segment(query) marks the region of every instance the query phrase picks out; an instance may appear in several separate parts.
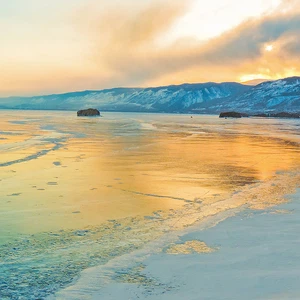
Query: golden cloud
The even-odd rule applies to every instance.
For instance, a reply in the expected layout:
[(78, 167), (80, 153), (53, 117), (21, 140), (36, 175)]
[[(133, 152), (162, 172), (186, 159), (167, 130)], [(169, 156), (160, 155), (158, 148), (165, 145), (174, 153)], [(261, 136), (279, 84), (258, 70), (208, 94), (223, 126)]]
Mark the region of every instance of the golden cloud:
[[(185, 81), (201, 81), (212, 80), (217, 81), (240, 78), (244, 74), (256, 74), (270, 78), (288, 75), (291, 73), (300, 71), (298, 56), (300, 48), (297, 36), (300, 31), (300, 21), (299, 4), (295, 1), (287, 0), (282, 3), (279, 10), (275, 11), (270, 14), (248, 20), (231, 30), (205, 43), (187, 39), (175, 42), (171, 45), (164, 46), (157, 41), (187, 9), (190, 3), (186, 1), (179, 1), (159, 0), (136, 7), (130, 11), (123, 7), (106, 7), (105, 11), (94, 10), (92, 21), (89, 14), (89, 28), (90, 39), (94, 41), (92, 59), (99, 67), (110, 75), (113, 83), (125, 85), (139, 85), (179, 83)], [(273, 51), (267, 54), (264, 47), (268, 44), (277, 44)]]
[[(0, 76), (3, 88), (7, 94), (14, 90), (26, 92), (32, 90), (41, 92), (87, 89), (96, 89), (120, 86), (143, 86), (175, 84), (185, 82), (223, 81), (242, 80), (246, 78), (277, 78), (300, 74), (300, 43), (298, 38), (300, 31), (300, 5), (298, 0), (284, 0), (276, 11), (248, 20), (215, 38), (204, 42), (191, 38), (183, 38), (172, 43), (164, 43), (163, 38), (180, 18), (186, 14), (194, 0), (145, 0), (141, 1), (131, 0), (122, 1), (118, 0), (105, 1), (101, 0), (88, 0), (85, 5), (70, 12), (71, 16), (64, 21), (69, 24), (78, 41), (73, 45), (82, 45), (71, 52), (69, 61), (46, 63), (47, 69), (42, 65), (31, 65), (31, 70), (28, 70), (28, 64), (17, 65), (9, 69), (7, 65), (2, 68), (10, 71)], [(267, 46), (273, 51), (266, 51)]]

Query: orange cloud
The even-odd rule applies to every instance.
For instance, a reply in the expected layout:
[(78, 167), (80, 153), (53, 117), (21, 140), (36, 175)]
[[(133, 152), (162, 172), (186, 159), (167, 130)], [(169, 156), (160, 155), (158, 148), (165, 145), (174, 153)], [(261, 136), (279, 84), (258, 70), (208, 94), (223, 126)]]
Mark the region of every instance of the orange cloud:
[[(217, 81), (240, 78), (244, 74), (256, 74), (270, 78), (299, 71), (299, 62), (294, 61), (297, 56), (299, 47), (297, 37), (300, 30), (300, 15), (295, 8), (299, 6), (296, 1), (283, 1), (280, 11), (276, 11), (271, 14), (248, 20), (231, 30), (214, 39), (201, 43), (191, 40), (180, 41), (165, 47), (158, 43), (159, 37), (168, 29), (187, 7), (187, 2), (178, 1), (171, 5), (170, 1), (156, 1), (147, 6), (133, 10), (124, 15), (124, 7), (118, 9), (111, 7), (105, 11), (94, 15), (93, 28), (89, 33), (94, 41), (93, 59), (99, 67), (104, 69), (111, 73), (112, 81), (124, 85), (136, 85), (163, 84), (212, 80)], [(276, 43), (276, 51), (269, 53), (265, 53), (265, 47), (266, 43)], [(286, 11), (282, 12), (282, 7), (286, 7)], [(283, 55), (286, 60), (283, 64), (282, 62)]]

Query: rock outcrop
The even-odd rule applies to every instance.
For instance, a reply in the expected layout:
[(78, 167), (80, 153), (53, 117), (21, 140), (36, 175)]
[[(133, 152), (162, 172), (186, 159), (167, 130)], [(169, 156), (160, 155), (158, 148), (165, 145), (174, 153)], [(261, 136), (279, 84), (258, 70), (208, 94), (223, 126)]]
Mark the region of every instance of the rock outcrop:
[(241, 113), (235, 112), (222, 112), (221, 114), (220, 112), (219, 118), (242, 118), (243, 115)]
[(77, 113), (78, 118), (80, 116), (100, 116), (100, 112), (96, 109), (89, 108), (90, 109), (79, 110)]

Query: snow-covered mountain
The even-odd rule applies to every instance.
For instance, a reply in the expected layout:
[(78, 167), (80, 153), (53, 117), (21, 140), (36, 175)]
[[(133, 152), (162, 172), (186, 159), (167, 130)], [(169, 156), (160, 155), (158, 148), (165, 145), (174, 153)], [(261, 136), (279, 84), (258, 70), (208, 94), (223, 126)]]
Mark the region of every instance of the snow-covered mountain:
[(128, 111), (163, 112), (177, 112), (186, 111), (193, 105), (238, 94), (249, 89), (249, 87), (238, 83), (205, 83), (203, 84), (188, 84), (149, 88), (119, 88), (97, 91), (88, 91), (54, 95), (23, 98), (16, 97), (12, 98), (0, 99), (0, 108), (37, 109), (51, 109), (74, 110), (91, 107), (97, 108), (101, 111)]
[(99, 109), (101, 111), (124, 111), (147, 112), (182, 112), (215, 113), (226, 110), (233, 110), (245, 112), (286, 111), (300, 111), (300, 78), (296, 77), (289, 78), (270, 82), (265, 82), (253, 87), (237, 83), (213, 83), (191, 84), (176, 85), (151, 88), (119, 88), (96, 91), (87, 91), (53, 95), (30, 97), (13, 97), (0, 99), (0, 108), (5, 109), (40, 109), (63, 110), (77, 110), (91, 107)]
[[(220, 101), (216, 101), (208, 107), (202, 107), (202, 109), (215, 112), (224, 111), (231, 111), (231, 110), (249, 113), (266, 112), (280, 112), (284, 111), (289, 112), (300, 112), (300, 77), (291, 77), (289, 78), (282, 79), (275, 81), (265, 82), (253, 87), (238, 95), (235, 95), (226, 99), (220, 99)], [(201, 110), (201, 107), (197, 108)]]

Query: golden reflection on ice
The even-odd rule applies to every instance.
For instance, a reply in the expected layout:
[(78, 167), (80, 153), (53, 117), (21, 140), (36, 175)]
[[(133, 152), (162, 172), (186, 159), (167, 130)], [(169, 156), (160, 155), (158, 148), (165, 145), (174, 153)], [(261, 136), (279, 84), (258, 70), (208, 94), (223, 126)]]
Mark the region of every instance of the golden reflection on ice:
[[(86, 226), (96, 226), (108, 220), (151, 214), (155, 211), (179, 210), (197, 199), (205, 204), (210, 205), (225, 198), (249, 184), (256, 184), (271, 179), (277, 170), (287, 171), (300, 165), (299, 143), (277, 137), (276, 126), (269, 126), (268, 130), (261, 125), (253, 124), (225, 124), (213, 117), (196, 117), (191, 120), (186, 116), (143, 115), (110, 114), (100, 119), (77, 119), (73, 113), (51, 112), (15, 112), (3, 113), (0, 122), (0, 186), (0, 214), (4, 235), (14, 232), (32, 233), (38, 231), (58, 230), (62, 228), (82, 228)], [(253, 207), (260, 207), (259, 198)], [(13, 124), (11, 120), (22, 120)], [(142, 122), (152, 125), (147, 127)]]

